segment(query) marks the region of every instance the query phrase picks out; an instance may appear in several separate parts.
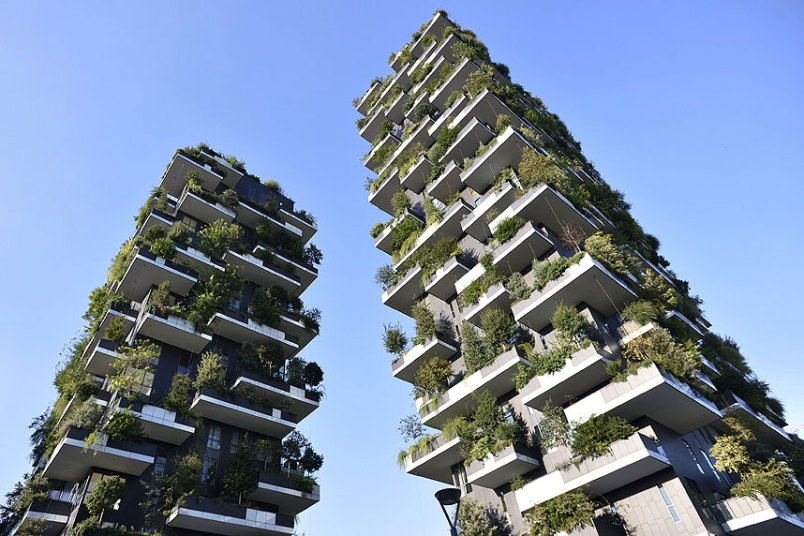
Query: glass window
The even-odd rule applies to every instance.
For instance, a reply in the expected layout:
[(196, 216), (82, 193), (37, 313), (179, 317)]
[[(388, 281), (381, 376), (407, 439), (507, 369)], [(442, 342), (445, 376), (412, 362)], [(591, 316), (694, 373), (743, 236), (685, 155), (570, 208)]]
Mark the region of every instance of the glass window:
[(693, 450), (689, 444), (686, 440), (682, 440), (697, 468), (701, 474), (706, 474), (702, 467), (696, 455)]
[(216, 469), (217, 469), (217, 460), (212, 458), (206, 457), (204, 460), (202, 470), (202, 482), (205, 484), (211, 484), (214, 482)]
[(221, 437), (221, 430), (220, 426), (216, 425), (211, 425), (209, 431), (208, 439), (207, 444), (207, 448), (214, 449), (220, 449)]
[(166, 457), (157, 456), (154, 466), (154, 473), (159, 474), (163, 474), (165, 470), (166, 466)]
[(681, 520), (666, 490), (662, 484), (657, 484), (659, 490), (663, 500), (667, 507), (675, 523), (679, 523)]
[(234, 431), (231, 438), (230, 445), (230, 453), (234, 454), (239, 450), (240, 444), (240, 431)]
[(721, 478), (720, 472), (715, 469), (707, 453), (705, 453), (702, 449), (701, 451), (700, 450), (701, 454), (705, 462), (716, 477), (719, 481)]

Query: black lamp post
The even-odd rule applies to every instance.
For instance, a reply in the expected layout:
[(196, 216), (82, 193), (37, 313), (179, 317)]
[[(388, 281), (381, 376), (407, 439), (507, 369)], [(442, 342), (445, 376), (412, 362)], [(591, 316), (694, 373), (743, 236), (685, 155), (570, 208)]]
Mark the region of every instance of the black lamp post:
[[(439, 503), (443, 512), (449, 523), (451, 531), (451, 536), (458, 536), (456, 522), (457, 524), (459, 506), (461, 495), (461, 490), (456, 488), (447, 488), (439, 490), (434, 494)], [(455, 508), (452, 519), (447, 510), (448, 505), (450, 507), (454, 506)]]

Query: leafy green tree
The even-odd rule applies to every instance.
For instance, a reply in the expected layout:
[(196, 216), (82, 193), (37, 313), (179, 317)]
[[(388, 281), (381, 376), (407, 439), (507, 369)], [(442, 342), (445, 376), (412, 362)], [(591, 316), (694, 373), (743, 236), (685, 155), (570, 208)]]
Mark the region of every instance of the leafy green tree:
[(242, 504), (244, 497), (256, 489), (259, 479), (258, 461), (252, 449), (243, 446), (228, 460), (223, 477), (223, 485), (225, 490), (233, 496), (237, 497), (238, 504)]
[(568, 492), (535, 506), (525, 517), (525, 521), (530, 525), (529, 536), (553, 536), (560, 532), (568, 532), (589, 525), (594, 514), (594, 504), (579, 490)]
[(118, 501), (122, 501), (125, 496), (125, 481), (120, 477), (116, 475), (104, 477), (101, 481), (97, 483), (87, 498), (85, 503), (91, 515), (98, 518), (98, 526), (102, 523), (103, 512), (114, 507)]

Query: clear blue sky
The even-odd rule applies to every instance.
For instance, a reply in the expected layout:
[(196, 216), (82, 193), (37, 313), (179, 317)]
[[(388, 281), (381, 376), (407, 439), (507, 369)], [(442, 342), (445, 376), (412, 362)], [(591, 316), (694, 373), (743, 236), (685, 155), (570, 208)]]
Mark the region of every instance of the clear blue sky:
[(313, 535), (383, 533), (387, 536), (437, 533), (447, 526), (431, 494), (438, 486), (398, 470), (395, 461), (402, 442), (396, 430), (398, 419), (413, 410), (409, 386), (390, 377), (390, 360), (380, 346), (381, 323), (401, 319), (382, 304), (371, 276), (387, 258), (373, 248), (368, 229), (385, 216), (368, 204), (362, 186), (368, 173), (358, 160), (368, 146), (356, 133), (351, 99), (362, 94), (372, 77), (388, 73), (387, 59), (438, 6), (481, 36), (495, 60), (510, 65), (512, 76), (561, 116), (606, 179), (625, 193), (642, 225), (662, 240), (662, 251), (680, 276), (691, 281), (716, 332), (735, 336), (754, 368), (786, 405), (790, 424), (804, 423), (800, 330), (803, 253), (798, 243), (804, 190), (799, 156), (804, 146), (804, 5), (800, 2), (534, 2), (530, 0), (491, 10), (488, 2), (309, 3), (305, 2), (0, 2), (0, 174), (3, 190), (0, 218), (0, 417), (4, 437), (0, 445), (0, 489), (5, 491), (27, 468), (27, 423), (54, 399), (52, 380), (62, 347), (81, 328), (88, 292), (104, 280), (109, 261), (134, 228), (133, 217), (177, 147), (202, 141), (245, 160), (251, 173), (277, 179), (301, 207), (317, 215), (321, 229), (316, 241), (326, 255), (321, 275), (304, 300), (324, 311), (322, 334), (304, 354), (324, 365), (327, 399), (301, 427), (327, 459), (320, 475), (322, 502), (303, 514), (300, 530)]

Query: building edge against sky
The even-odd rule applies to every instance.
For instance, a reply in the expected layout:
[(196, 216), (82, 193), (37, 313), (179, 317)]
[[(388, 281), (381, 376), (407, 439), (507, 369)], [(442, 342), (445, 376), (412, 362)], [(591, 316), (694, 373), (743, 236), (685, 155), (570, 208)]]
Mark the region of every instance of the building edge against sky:
[(391, 217), (370, 229), (376, 247), (391, 256), (391, 263), (377, 270), (383, 303), (415, 320), (415, 335), (409, 338), (400, 325), (385, 325), (384, 345), (393, 356), (392, 375), (413, 385), (418, 414), (403, 420), (409, 447), (399, 454), (399, 465), (411, 474), (460, 487), (465, 497), (487, 507), (487, 522), (509, 523), (515, 533), (547, 534), (574, 529), (600, 534), (804, 534), (802, 489), (786, 464), (801, 469), (801, 440), (786, 434), (782, 403), (769, 396), (768, 386), (754, 375), (734, 341), (713, 334), (700, 309), (701, 301), (658, 253), (659, 240), (641, 230), (622, 197), (603, 181), (562, 122), (523, 88), (511, 82), (506, 65), (492, 62), (482, 41), (438, 11), (390, 61), (391, 75), (373, 80), (365, 94), (355, 100), (359, 135), (372, 144), (362, 161), (377, 177), (367, 180), (368, 201)]
[(85, 332), (73, 345), (55, 380), (59, 396), (54, 405), (33, 423), (32, 471), (12, 492), (1, 523), (3, 534), (40, 535), (143, 533), (293, 535), (296, 516), (319, 501), (320, 491), (314, 476), (324, 459), (295, 427), (320, 405), (323, 371), (315, 362), (307, 362), (299, 355), (319, 331), (320, 311), (306, 307), (299, 296), (317, 279), (322, 254), (310, 240), (318, 229), (314, 217), (295, 206), (276, 181), (262, 181), (247, 172), (244, 163), (201, 145), (177, 150), (160, 181), (136, 216), (136, 231), (113, 260), (107, 282), (90, 293)]

